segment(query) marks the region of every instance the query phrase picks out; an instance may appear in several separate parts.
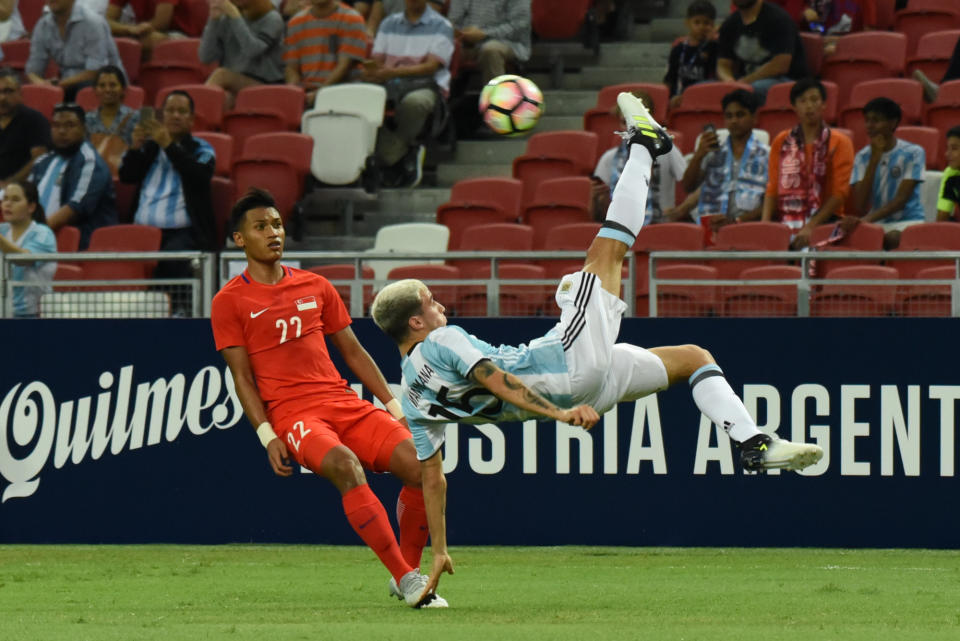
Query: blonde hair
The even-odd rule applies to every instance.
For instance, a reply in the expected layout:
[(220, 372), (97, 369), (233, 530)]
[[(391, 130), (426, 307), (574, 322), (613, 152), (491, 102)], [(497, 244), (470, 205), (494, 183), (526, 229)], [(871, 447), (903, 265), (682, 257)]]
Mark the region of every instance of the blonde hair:
[(378, 293), (373, 302), (370, 311), (371, 316), (378, 327), (398, 344), (405, 340), (409, 331), (409, 320), (412, 316), (422, 313), (422, 307), (421, 292), (427, 288), (421, 281), (414, 279), (406, 279), (389, 284)]

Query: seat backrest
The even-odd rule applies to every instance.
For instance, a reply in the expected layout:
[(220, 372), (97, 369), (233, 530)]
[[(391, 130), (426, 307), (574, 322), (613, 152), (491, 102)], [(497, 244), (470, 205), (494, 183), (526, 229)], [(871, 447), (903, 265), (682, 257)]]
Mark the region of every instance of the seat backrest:
[(852, 266), (838, 267), (833, 269), (826, 275), (825, 279), (853, 279), (876, 280), (894, 280), (899, 278), (899, 273), (896, 268), (886, 266), (874, 265), (850, 265)]
[(495, 222), (514, 223), (519, 219), (515, 213), (508, 213), (495, 203), (446, 203), (438, 207), (436, 222), (449, 228), (450, 232), (448, 247), (451, 251), (462, 249), (462, 242), (466, 229), (481, 224), (491, 224)]
[(69, 225), (64, 225), (56, 233), (57, 252), (61, 253), (74, 252), (78, 252), (81, 234), (79, 228)]
[(506, 251), (530, 251), (533, 246), (533, 228), (527, 225), (511, 223), (493, 223), (482, 225), (475, 225), (464, 230), (459, 249), (466, 251), (491, 250)]
[(298, 171), (304, 174), (309, 173), (311, 157), (313, 153), (314, 139), (310, 136), (305, 134), (292, 132), (277, 132), (266, 134), (260, 134), (249, 137), (244, 142), (241, 158), (249, 159), (285, 160), (295, 167)]
[(232, 174), (236, 194), (242, 194), (252, 187), (262, 188), (271, 192), (277, 201), (277, 208), (285, 223), (289, 220), (295, 205), (301, 196), (300, 190), (300, 178), (295, 169), (287, 162), (279, 160), (246, 160), (242, 159), (233, 163)]
[(941, 134), (938, 130), (932, 127), (918, 126), (900, 126), (895, 133), (896, 137), (918, 145), (924, 148), (926, 159), (926, 167), (929, 169), (939, 169), (943, 167), (944, 160), (941, 156), (940, 151)]
[(703, 229), (698, 225), (690, 223), (659, 223), (659, 224), (644, 226), (637, 235), (636, 242), (633, 249), (637, 251), (678, 250), (702, 250), (704, 246), (704, 238)]
[(139, 40), (123, 37), (116, 37), (114, 40), (126, 74), (128, 82), (128, 86), (133, 84), (138, 80), (142, 55), (142, 46)]
[(960, 250), (960, 226), (952, 222), (930, 222), (927, 223), (909, 226), (901, 232), (899, 250)]
[(566, 40), (576, 37), (591, 5), (593, 0), (532, 0), (531, 9), (531, 23), (532, 29), (540, 38), (554, 40)]
[(745, 222), (736, 224), (721, 226), (716, 235), (716, 244), (732, 248), (777, 251), (786, 251), (789, 247), (791, 232), (790, 228), (781, 223), (771, 222)]
[(164, 63), (168, 62), (200, 64), (198, 54), (200, 38), (170, 38), (159, 42), (153, 47), (150, 58), (150, 63)]
[(204, 131), (199, 131), (192, 134), (195, 137), (206, 141), (213, 147), (215, 155), (216, 163), (215, 174), (219, 176), (229, 177), (232, 164), (233, 152), (233, 141), (232, 137), (224, 133)]
[[(372, 153), (375, 144), (377, 128), (360, 115), (352, 114), (326, 113), (315, 111), (304, 112), (301, 130), (315, 141), (311, 157), (310, 168), (311, 174), (318, 180), (329, 185), (345, 185), (353, 183), (359, 179), (366, 166), (368, 156)], [(326, 152), (330, 149), (337, 149), (336, 155)]]
[(593, 184), (590, 178), (582, 176), (564, 177), (545, 180), (537, 185), (534, 194), (533, 204), (568, 204), (589, 207), (592, 197)]
[(960, 30), (943, 30), (926, 33), (920, 37), (914, 57), (920, 59), (949, 59), (960, 37)]
[(951, 80), (940, 84), (936, 100), (932, 103), (931, 107), (936, 106), (960, 106), (960, 80)]
[[(831, 246), (850, 250), (879, 251), (883, 249), (884, 228), (880, 225), (867, 222), (861, 222), (851, 231), (842, 238)], [(815, 227), (810, 237), (810, 245), (814, 246), (830, 238), (837, 226), (834, 222)]]
[(545, 132), (535, 134), (528, 139), (525, 155), (537, 157), (562, 158), (571, 160), (582, 173), (592, 173), (597, 155), (598, 137), (594, 132), (568, 130)]
[[(790, 93), (795, 83), (794, 81), (774, 84), (767, 92), (766, 99), (760, 111), (776, 109), (793, 109), (790, 100)], [(824, 117), (827, 122), (834, 122), (837, 114), (839, 90), (836, 83), (826, 80), (821, 80), (827, 94)], [(777, 132), (770, 132), (773, 136)]]
[(87, 251), (93, 252), (108, 251), (124, 252), (129, 251), (144, 252), (160, 250), (162, 235), (161, 229), (152, 226), (135, 224), (122, 224), (97, 228), (92, 231)]
[(544, 250), (568, 250), (572, 251), (581, 250), (585, 251), (596, 236), (602, 224), (593, 222), (559, 225), (550, 229), (547, 233), (544, 245)]
[(956, 7), (955, 3), (937, 2), (923, 2), (923, 0), (911, 0), (906, 8), (897, 12), (894, 27), (895, 31), (905, 34), (908, 39), (908, 55), (913, 56), (917, 49), (920, 38), (925, 34), (935, 30), (960, 28), (960, 8)]
[(823, 65), (825, 75), (829, 66), (855, 61), (873, 61), (880, 62), (892, 76), (903, 71), (906, 62), (907, 38), (903, 33), (868, 31), (849, 34), (837, 38), (835, 52), (824, 58)]
[(760, 266), (746, 268), (740, 272), (739, 278), (746, 280), (768, 280), (791, 279), (799, 279), (802, 274), (801, 268), (793, 265), (762, 265)]
[(376, 234), (373, 247), (373, 251), (436, 252), (446, 252), (448, 247), (450, 234), (448, 226), (435, 223), (402, 223), (380, 227)]
[(824, 50), (823, 36), (808, 32), (800, 32), (800, 36), (806, 58), (808, 73), (813, 76), (818, 76), (822, 65)]
[(383, 86), (365, 83), (348, 83), (325, 87), (317, 92), (313, 108), (304, 114), (304, 118), (309, 112), (349, 114), (361, 116), (374, 127), (378, 127), (383, 123), (384, 109), (386, 102), (386, 91)]
[(53, 110), (56, 104), (63, 102), (64, 90), (60, 87), (45, 85), (38, 85), (26, 84), (21, 87), (21, 93), (24, 104), (38, 111), (42, 114), (49, 120), (52, 118)]
[(505, 212), (514, 214), (515, 218), (521, 215), (521, 203), (523, 186), (521, 181), (513, 178), (505, 177), (487, 177), (461, 180), (454, 184), (451, 190), (450, 199), (451, 203), (474, 202), (491, 202), (499, 204)]
[(220, 129), (223, 121), (225, 91), (219, 87), (200, 84), (183, 85), (164, 87), (158, 91), (155, 105), (158, 110), (162, 109), (164, 101), (169, 93), (175, 90), (186, 91), (194, 101), (194, 130), (199, 131)]
[(748, 84), (737, 82), (710, 82), (690, 86), (683, 92), (679, 109), (684, 110), (705, 110), (722, 112), (721, 101), (724, 96), (734, 90), (741, 89), (752, 91), (752, 87)]
[(880, 97), (890, 98), (896, 101), (900, 106), (903, 113), (901, 123), (917, 123), (921, 121), (923, 108), (923, 87), (917, 80), (902, 78), (888, 78), (886, 79), (869, 80), (856, 84), (852, 89), (844, 110), (855, 109), (860, 110), (872, 99)]
[(606, 86), (599, 91), (595, 108), (606, 110), (611, 110), (616, 104), (617, 98), (620, 93), (626, 91), (644, 91), (653, 99), (654, 107), (654, 118), (662, 122), (666, 120), (667, 108), (669, 101), (669, 91), (665, 85), (657, 83), (621, 83), (619, 84)]
[(455, 266), (439, 264), (416, 264), (397, 267), (390, 270), (387, 279), (392, 281), (396, 280), (409, 279), (428, 280), (432, 279), (443, 280), (448, 280), (459, 279), (461, 275), (459, 269)]
[(289, 128), (295, 129), (299, 126), (304, 109), (304, 100), (305, 92), (303, 88), (292, 85), (258, 85), (241, 89), (236, 95), (235, 111), (254, 111), (261, 109), (279, 112)]

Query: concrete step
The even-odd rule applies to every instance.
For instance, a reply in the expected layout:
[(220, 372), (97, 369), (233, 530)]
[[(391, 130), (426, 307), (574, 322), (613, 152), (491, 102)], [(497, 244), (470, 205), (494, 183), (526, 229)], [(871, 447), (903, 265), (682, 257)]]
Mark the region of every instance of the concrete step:
[[(627, 82), (647, 82), (660, 83), (666, 72), (666, 64), (662, 66), (646, 67), (623, 66), (611, 67), (586, 67), (578, 73), (564, 75), (560, 89), (567, 90), (591, 90), (595, 91), (609, 85)], [(546, 74), (533, 74), (530, 79), (546, 87), (550, 87), (550, 77)]]
[(456, 164), (482, 164), (482, 163), (503, 165), (512, 163), (513, 159), (525, 151), (527, 143), (526, 138), (505, 138), (500, 139), (459, 141), (455, 159)]
[(535, 131), (540, 132), (546, 131), (575, 130), (581, 130), (583, 126), (582, 114), (577, 116), (550, 116), (546, 115), (541, 117), (536, 127)]
[(512, 164), (498, 164), (459, 163), (455, 164), (446, 164), (438, 166), (437, 171), (437, 177), (438, 185), (443, 186), (451, 186), (458, 181), (467, 178), (471, 178), (491, 176), (510, 176), (512, 173)]
[(683, 17), (677, 17), (673, 18), (657, 18), (651, 21), (649, 25), (650, 28), (649, 41), (654, 42), (669, 43), (680, 36), (686, 35), (688, 31)]
[(450, 189), (438, 187), (420, 187), (413, 189), (381, 189), (378, 198), (369, 210), (384, 214), (404, 213), (416, 211), (435, 211), (439, 205), (449, 200)]
[(669, 42), (621, 42), (604, 44), (601, 48), (601, 55), (594, 66), (606, 66), (610, 67), (623, 66), (643, 66), (652, 67), (662, 65), (665, 69), (667, 64), (670, 50)]
[(546, 114), (552, 116), (581, 116), (587, 110), (594, 106), (596, 102), (596, 92), (589, 90), (550, 90), (545, 92), (544, 99), (546, 106)]

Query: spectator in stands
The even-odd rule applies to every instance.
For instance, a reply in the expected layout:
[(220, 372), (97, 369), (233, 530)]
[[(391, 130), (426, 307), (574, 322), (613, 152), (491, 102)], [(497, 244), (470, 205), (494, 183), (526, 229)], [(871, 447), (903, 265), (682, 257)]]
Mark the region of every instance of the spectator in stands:
[(382, 23), (374, 43), (372, 61), (365, 64), (364, 81), (383, 84), (387, 90), (388, 104), (394, 104), (392, 122), (384, 124), (378, 133), (376, 155), (385, 168), (385, 183), (390, 186), (415, 187), (420, 183), (425, 149), (418, 141), (431, 115), (442, 118), (444, 100), (449, 93), (450, 81), (449, 65), (454, 50), (453, 29), (450, 22), (428, 5), (427, 0), (405, 0), (405, 12), (389, 15)]
[[(140, 185), (134, 223), (162, 228), (161, 250), (216, 250), (219, 244), (215, 237), (211, 191), (211, 184), (215, 167), (215, 153), (209, 143), (190, 134), (194, 119), (194, 101), (186, 91), (174, 90), (167, 95), (162, 107), (162, 120), (142, 120), (134, 130), (132, 145), (123, 158), (119, 173), (120, 181)], [(161, 262), (155, 275), (159, 277), (182, 277), (192, 275), (189, 266), (182, 262), (167, 264)]]
[(508, 67), (528, 59), (531, 51), (531, 0), (452, 0), (448, 16), (455, 29), (455, 34), (463, 43), (463, 61), (478, 63), (484, 82), (505, 73)]
[[(57, 251), (55, 234), (45, 223), (44, 210), (38, 199), (37, 187), (29, 181), (15, 181), (8, 184), (3, 192), (2, 209), (3, 221), (0, 225), (0, 252), (7, 254), (52, 253)], [(34, 262), (27, 264), (13, 264), (10, 269), (10, 278), (15, 281), (29, 281), (37, 284), (30, 286), (17, 286), (13, 288), (12, 304), (14, 317), (35, 317), (39, 315), (39, 302), (42, 295), (51, 291), (50, 283), (53, 279), (57, 266), (56, 262)]]
[(303, 87), (306, 91), (306, 104), (311, 107), (318, 89), (359, 76), (359, 63), (366, 59), (368, 39), (363, 19), (360, 14), (335, 0), (310, 0), (310, 8), (294, 16), (288, 23), (284, 54), (286, 83)]
[[(644, 225), (685, 220), (696, 201), (690, 198), (679, 205), (675, 202), (676, 184), (682, 177), (686, 169), (686, 161), (678, 148), (674, 146), (669, 152), (654, 159), (649, 187)], [(609, 149), (602, 154), (594, 171), (594, 195), (593, 210), (601, 219), (606, 212), (629, 156), (629, 141), (624, 140), (618, 145)], [(641, 90), (630, 92), (642, 101), (649, 111), (653, 112), (653, 101), (649, 94)], [(623, 120), (618, 108), (617, 112), (621, 117), (621, 125), (626, 131), (627, 125)]]
[(868, 102), (863, 109), (866, 129), (870, 143), (856, 154), (851, 179), (857, 212), (863, 221), (879, 223), (885, 228), (884, 249), (892, 249), (898, 246), (901, 231), (911, 225), (924, 222), (925, 218), (920, 191), (926, 165), (925, 150), (920, 146), (897, 138), (894, 133), (902, 117), (901, 107), (894, 101), (885, 97), (879, 97)]
[[(195, 5), (206, 4), (207, 0), (109, 0), (106, 17), (113, 35), (138, 39), (142, 46), (144, 59), (148, 59), (156, 44), (171, 37), (199, 37), (205, 22), (205, 12)], [(121, 21), (122, 13), (128, 5), (132, 10), (134, 20), (132, 24)]]
[[(105, 19), (95, 14), (74, 0), (47, 0), (50, 11), (44, 14), (35, 25), (31, 40), (30, 51), (25, 71), (30, 82), (35, 84), (58, 85), (64, 89), (66, 101), (73, 101), (80, 88), (92, 85), (98, 69), (109, 64), (124, 69), (117, 48)], [(60, 77), (45, 79), (44, 74), (51, 59), (58, 65)]]
[(309, 8), (310, 3), (309, 0), (273, 0), (274, 4), (281, 13), (285, 20), (288, 20), (298, 13)]
[(717, 221), (730, 222), (759, 220), (762, 212), (763, 195), (767, 186), (770, 148), (754, 134), (754, 123), (759, 101), (754, 93), (741, 89), (726, 94), (722, 100), (727, 137), (721, 146), (716, 132), (705, 131), (683, 176), (682, 184), (685, 191), (691, 193), (700, 188), (698, 207), (692, 217), (696, 223), (705, 215), (722, 216)]
[[(346, 4), (350, 4), (365, 18), (367, 31), (370, 37), (375, 38), (384, 17), (401, 12), (405, 10), (405, 4), (404, 0), (374, 0), (371, 2), (363, 2), (359, 1)], [(438, 12), (442, 14), (444, 9), (444, 2), (433, 0), (428, 0), (428, 5)]]
[[(112, 65), (108, 65), (98, 70), (94, 85), (94, 91), (99, 103), (96, 110), (87, 112), (85, 120), (86, 132), (97, 151), (110, 165), (110, 159), (106, 156), (115, 154), (118, 143), (123, 145), (120, 156), (132, 142), (132, 133), (139, 120), (139, 112), (124, 104), (127, 82), (122, 70)], [(107, 139), (114, 136), (112, 140)]]
[[(27, 34), (18, 9), (18, 0), (0, 0), (0, 42), (5, 42), (19, 39), (25, 37)], [(0, 59), (2, 59), (2, 52), (0, 52)]]
[(714, 24), (716, 17), (716, 7), (708, 0), (695, 0), (687, 7), (686, 20), (688, 35), (670, 50), (667, 73), (663, 80), (670, 92), (670, 108), (679, 106), (682, 92), (689, 86), (715, 78), (717, 59), (717, 42), (714, 38)]
[(793, 129), (780, 132), (771, 143), (769, 177), (763, 204), (762, 221), (777, 220), (789, 225), (794, 232), (792, 247), (798, 249), (808, 245), (811, 233), (817, 225), (828, 222), (833, 216), (842, 216), (845, 202), (849, 192), (849, 185), (854, 156), (852, 143), (846, 135), (830, 128), (823, 120), (826, 90), (819, 80), (808, 78), (795, 82), (789, 97), (800, 122)]
[(52, 146), (48, 121), (41, 113), (23, 104), (20, 83), (17, 73), (10, 68), (4, 67), (0, 69), (0, 187), (11, 181), (25, 179), (29, 174), (34, 158), (44, 153)]
[(78, 105), (71, 103), (61, 103), (54, 108), (51, 124), (53, 149), (37, 159), (30, 173), (30, 181), (37, 185), (48, 226), (55, 231), (66, 225), (77, 226), (81, 232), (80, 249), (86, 249), (93, 229), (117, 223), (115, 196), (109, 166), (86, 139), (84, 110)]
[(941, 182), (937, 207), (937, 221), (955, 220), (955, 210), (960, 203), (960, 125), (949, 129), (946, 135), (946, 154), (947, 166), (943, 174)]
[(784, 10), (763, 0), (733, 0), (738, 10), (725, 20), (720, 29), (718, 50), (717, 79), (723, 81), (738, 81), (751, 84), (756, 92), (764, 97), (768, 89), (775, 84), (801, 78), (807, 75), (805, 52), (795, 24)]
[(210, 0), (210, 10), (209, 19), (204, 29), (198, 53), (200, 61), (207, 64), (216, 62), (220, 65), (207, 79), (206, 84), (223, 88), (226, 93), (226, 108), (232, 110), (238, 92), (243, 88), (263, 84), (275, 84), (284, 82), (283, 41), (285, 24), (282, 17), (274, 8), (270, 0)]
[[(940, 84), (953, 80), (960, 79), (960, 39), (959, 37), (953, 52), (946, 71), (940, 80)], [(938, 95), (939, 89), (939, 84), (930, 79), (922, 70), (916, 69), (913, 74), (914, 78), (922, 83), (924, 90), (924, 97), (926, 101), (931, 103), (935, 101)]]

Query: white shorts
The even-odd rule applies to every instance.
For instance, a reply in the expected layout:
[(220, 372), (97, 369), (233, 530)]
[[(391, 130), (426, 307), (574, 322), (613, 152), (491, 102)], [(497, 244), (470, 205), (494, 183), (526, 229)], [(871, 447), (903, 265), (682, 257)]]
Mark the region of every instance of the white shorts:
[(620, 402), (634, 400), (668, 388), (667, 370), (660, 358), (643, 348), (625, 343), (616, 343), (622, 316), (626, 310), (626, 303), (602, 288), (599, 277), (585, 272), (577, 272), (563, 277), (556, 291), (556, 300), (561, 310), (561, 316), (557, 329), (563, 338), (563, 347), (570, 380), (572, 397), (575, 404), (588, 404), (602, 414)]

